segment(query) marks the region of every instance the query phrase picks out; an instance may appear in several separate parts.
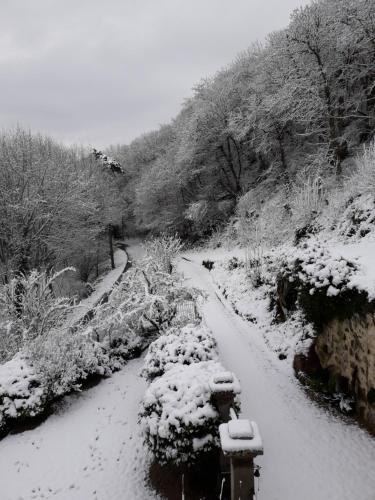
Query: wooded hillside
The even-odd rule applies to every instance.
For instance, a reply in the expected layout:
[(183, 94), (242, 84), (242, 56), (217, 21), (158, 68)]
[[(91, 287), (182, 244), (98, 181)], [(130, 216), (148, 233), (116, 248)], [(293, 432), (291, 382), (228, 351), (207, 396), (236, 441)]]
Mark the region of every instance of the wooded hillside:
[(253, 45), (213, 77), (201, 81), (194, 89), (193, 96), (186, 100), (178, 116), (170, 123), (133, 141), (130, 145), (111, 147), (110, 152), (122, 164), (127, 176), (125, 195), (128, 201), (127, 220), (139, 231), (177, 231), (183, 236), (194, 239), (209, 235), (235, 212), (236, 206), (248, 191), (261, 203), (275, 193), (280, 195), (280, 209), (284, 211), (291, 190), (301, 175), (330, 179), (330, 183), (339, 184), (342, 177), (353, 169), (351, 158), (357, 154), (362, 143), (369, 141), (373, 135), (375, 103), (375, 0), (321, 0), (293, 12), (289, 26), (282, 31), (270, 34), (264, 45)]

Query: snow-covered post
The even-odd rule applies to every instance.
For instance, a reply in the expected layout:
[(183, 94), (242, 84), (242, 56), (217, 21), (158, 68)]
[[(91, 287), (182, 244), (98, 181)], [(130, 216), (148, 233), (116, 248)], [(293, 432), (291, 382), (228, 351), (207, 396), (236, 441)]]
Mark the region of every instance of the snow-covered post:
[[(241, 392), (239, 381), (232, 372), (227, 371), (215, 374), (210, 381), (211, 399), (219, 414), (220, 420), (223, 424), (231, 420), (230, 411), (234, 406), (234, 402), (235, 396)], [(230, 463), (228, 458), (221, 453), (220, 456), (220, 469), (222, 474), (229, 475), (230, 469)]]
[(255, 492), (254, 483), (254, 458), (258, 455), (263, 455), (263, 449), (262, 441), (258, 427), (256, 423), (245, 419), (236, 419), (220, 425), (219, 428), (221, 447), (224, 455), (230, 459), (231, 482), (231, 500), (253, 500)]
[(212, 400), (214, 405), (219, 413), (220, 419), (223, 423), (230, 421), (230, 409), (234, 407), (234, 397), (241, 392), (239, 381), (231, 371), (217, 373), (210, 379), (210, 388), (212, 395)]

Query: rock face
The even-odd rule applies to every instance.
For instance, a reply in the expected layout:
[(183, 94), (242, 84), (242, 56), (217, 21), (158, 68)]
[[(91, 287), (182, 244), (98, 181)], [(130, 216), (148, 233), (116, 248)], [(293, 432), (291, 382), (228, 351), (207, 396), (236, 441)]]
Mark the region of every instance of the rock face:
[[(301, 309), (307, 321), (314, 326), (316, 337), (308, 353), (295, 355), (293, 366), (296, 374), (303, 373), (313, 378), (320, 378), (327, 386), (329, 393), (340, 392), (354, 397), (356, 404), (356, 412), (360, 420), (375, 434), (375, 302), (369, 300), (367, 293), (350, 287), (345, 288), (345, 279), (341, 287), (337, 288), (338, 294), (328, 294), (329, 284), (332, 279), (332, 269), (328, 285), (315, 287), (303, 277), (304, 268), (296, 265), (294, 270), (278, 276), (275, 296), (276, 318), (282, 321), (288, 317), (289, 312), (297, 307)], [(349, 274), (353, 267), (352, 263), (344, 262)], [(343, 266), (339, 263), (338, 270)]]
[(357, 411), (360, 418), (371, 431), (375, 432), (375, 322), (374, 313), (369, 312), (365, 314), (355, 314), (349, 319), (335, 319), (324, 325), (320, 334), (316, 337), (315, 350), (319, 358), (322, 368), (326, 369), (336, 384), (336, 389), (355, 395), (357, 402)]

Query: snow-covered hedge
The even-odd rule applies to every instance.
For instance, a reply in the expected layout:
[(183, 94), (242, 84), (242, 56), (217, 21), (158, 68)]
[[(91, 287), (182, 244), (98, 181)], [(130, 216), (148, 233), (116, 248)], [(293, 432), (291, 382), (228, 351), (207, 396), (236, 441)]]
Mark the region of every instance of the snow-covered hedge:
[(216, 341), (206, 327), (201, 324), (199, 325), (190, 324), (180, 329), (178, 328), (172, 328), (152, 343), (145, 358), (142, 375), (149, 380), (154, 379), (173, 367), (177, 364), (188, 365), (195, 363), (217, 359), (216, 345)]
[(324, 291), (327, 296), (335, 296), (344, 291), (348, 288), (353, 277), (358, 269), (356, 264), (340, 256), (338, 257), (332, 256), (328, 249), (323, 247), (319, 242), (306, 243), (296, 251), (290, 252), (285, 261), (285, 271), (290, 274), (290, 279), (296, 278), (303, 284), (309, 287), (309, 292), (312, 296), (318, 290)]
[(0, 432), (7, 428), (9, 421), (36, 416), (44, 411), (47, 395), (46, 390), (40, 378), (27, 360), (20, 355), (17, 355), (11, 360), (0, 366)]
[(295, 290), (295, 297), (307, 320), (313, 324), (318, 332), (322, 326), (334, 318), (343, 319), (351, 317), (353, 313), (366, 310), (369, 304), (367, 291), (358, 288), (358, 279), (359, 267), (356, 262), (352, 262), (339, 255), (332, 255), (328, 249), (318, 242), (306, 242), (302, 247), (289, 252), (283, 263), (283, 267), (277, 281), (287, 280)]
[(211, 450), (218, 445), (218, 427), (219, 421), (218, 414), (211, 402), (211, 392), (209, 386), (209, 379), (213, 374), (224, 370), (220, 363), (213, 361), (208, 361), (186, 365), (177, 365), (169, 370), (161, 377), (154, 380), (146, 391), (141, 407), (140, 420), (146, 442), (157, 460), (162, 464), (173, 463), (177, 464), (186, 463), (190, 464), (203, 453)]
[(110, 357), (99, 343), (93, 341), (76, 332), (62, 331), (53, 331), (44, 339), (39, 338), (30, 345), (28, 349), (28, 354), (35, 368), (48, 395), (49, 401), (75, 390), (79, 389), (83, 381), (91, 375), (109, 375), (112, 371)]

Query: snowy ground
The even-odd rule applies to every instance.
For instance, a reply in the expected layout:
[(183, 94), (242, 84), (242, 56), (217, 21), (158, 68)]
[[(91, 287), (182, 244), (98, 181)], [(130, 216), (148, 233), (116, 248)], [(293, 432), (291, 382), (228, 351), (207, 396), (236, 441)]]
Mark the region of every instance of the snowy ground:
[(64, 398), (59, 407), (59, 411), (35, 429), (8, 436), (0, 442), (0, 500), (17, 500), (46, 499), (69, 500), (149, 500), (158, 498), (145, 485), (145, 476), (149, 458), (142, 444), (137, 422), (138, 405), (146, 388), (146, 382), (139, 375), (143, 360), (131, 360), (124, 369), (85, 392)]
[(219, 300), (209, 274), (200, 264), (205, 255), (197, 254), (195, 263), (181, 260), (179, 266), (190, 284), (208, 292), (208, 299), (203, 308), (205, 321), (218, 341), (220, 360), (227, 369), (234, 371), (241, 380), (242, 390), (242, 414), (258, 422), (264, 440), (265, 456), (256, 460), (262, 467), (258, 500), (375, 500), (375, 440), (365, 431), (310, 401), (296, 380), (270, 352), (256, 326), (242, 320)]

